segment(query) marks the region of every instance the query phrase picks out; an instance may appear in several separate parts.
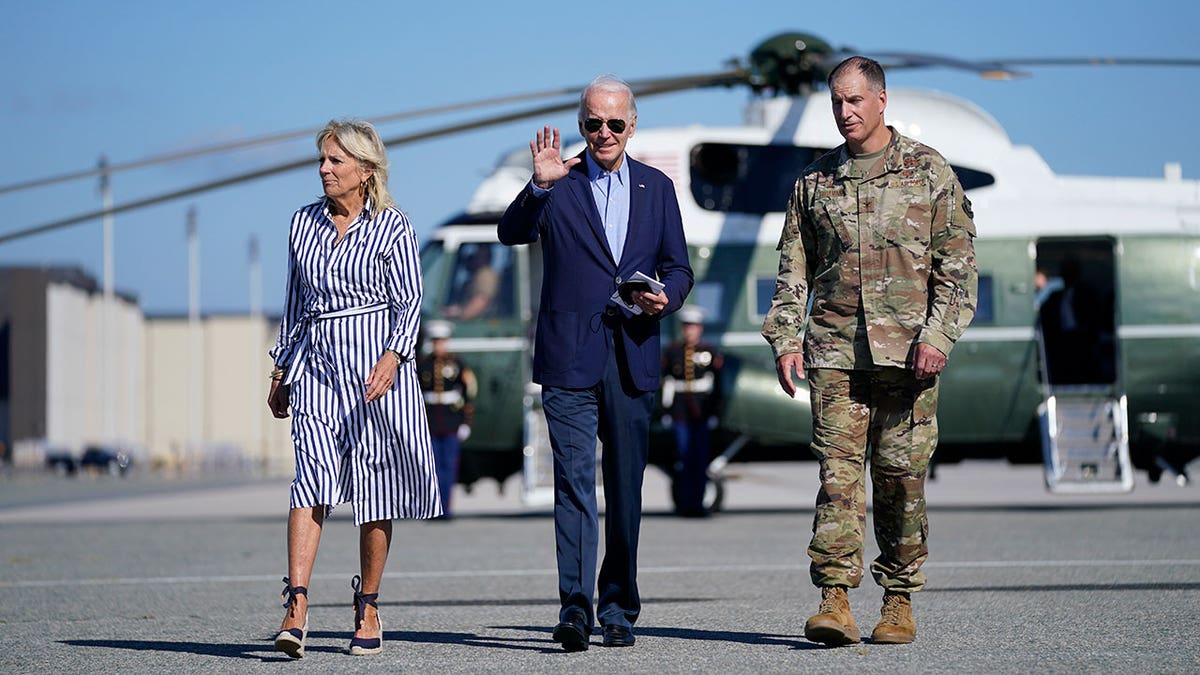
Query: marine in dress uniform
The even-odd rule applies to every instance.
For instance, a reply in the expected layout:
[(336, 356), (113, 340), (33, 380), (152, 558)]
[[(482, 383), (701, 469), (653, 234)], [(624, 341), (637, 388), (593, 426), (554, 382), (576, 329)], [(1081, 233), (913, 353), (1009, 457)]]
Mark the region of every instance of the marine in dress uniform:
[(435, 320), (428, 323), (424, 332), (432, 343), (430, 352), (419, 357), (417, 364), (418, 376), (426, 410), (435, 460), (444, 519), (452, 517), (451, 496), (458, 474), (462, 443), (469, 437), (474, 415), (473, 401), (477, 393), (477, 382), (473, 372), (455, 355), (449, 352), (447, 343), (454, 329), (449, 322)]
[(723, 406), (721, 379), (724, 357), (713, 345), (701, 341), (703, 326), (703, 311), (689, 305), (678, 312), (683, 338), (668, 345), (663, 360), (663, 407), (676, 439), (677, 459), (675, 479), (675, 501), (677, 513), (684, 516), (697, 517), (708, 515), (703, 503), (707, 480), (707, 469), (711, 455), (711, 432), (717, 425)]

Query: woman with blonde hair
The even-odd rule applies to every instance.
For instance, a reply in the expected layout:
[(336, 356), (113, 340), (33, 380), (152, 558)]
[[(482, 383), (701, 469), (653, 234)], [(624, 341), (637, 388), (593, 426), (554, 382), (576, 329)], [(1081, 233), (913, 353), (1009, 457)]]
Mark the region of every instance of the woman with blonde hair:
[(288, 610), (275, 641), (276, 648), (294, 658), (303, 657), (308, 627), (308, 586), (325, 518), (338, 503), (351, 502), (359, 531), (360, 573), (353, 578), (355, 631), (348, 650), (353, 655), (381, 652), (383, 635), (377, 600), (395, 518), (432, 518), (442, 514), (427, 422), (414, 363), (422, 289), (416, 238), (408, 219), (397, 209), (387, 189), (387, 160), (383, 144), (371, 124), (354, 120), (333, 120), (316, 136), (324, 196), (293, 214), (289, 239), (289, 270), (285, 309), (273, 358), (268, 406), (275, 418), (286, 418), (291, 407), (296, 476), (291, 487), (288, 526), (288, 572), (282, 597)]

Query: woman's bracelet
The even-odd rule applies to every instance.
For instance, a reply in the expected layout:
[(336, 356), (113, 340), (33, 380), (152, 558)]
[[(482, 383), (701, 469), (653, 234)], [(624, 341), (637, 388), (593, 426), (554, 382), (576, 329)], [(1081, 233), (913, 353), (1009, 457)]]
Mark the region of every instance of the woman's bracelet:
[(282, 379), (286, 373), (287, 368), (279, 367), (275, 367), (270, 374), (270, 379), (273, 380)]

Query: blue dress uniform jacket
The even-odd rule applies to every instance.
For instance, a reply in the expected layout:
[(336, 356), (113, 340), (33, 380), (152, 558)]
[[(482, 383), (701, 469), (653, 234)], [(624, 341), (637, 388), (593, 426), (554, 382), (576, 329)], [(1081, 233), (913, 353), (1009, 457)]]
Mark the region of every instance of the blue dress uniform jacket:
[(457, 434), (461, 425), (465, 424), (469, 426), (473, 423), (473, 401), (476, 389), (471, 371), (457, 356), (450, 354), (440, 357), (429, 354), (417, 357), (418, 377), (425, 403), (430, 432), (435, 438)]
[(665, 375), (672, 393), (671, 400), (667, 402), (664, 391), (664, 407), (675, 423), (707, 423), (709, 418), (721, 416), (723, 403), (721, 376), (724, 361), (723, 356), (713, 345), (703, 342), (689, 348), (682, 342), (674, 342), (668, 346), (663, 358)]
[(540, 309), (537, 321), (533, 370), (533, 381), (543, 385), (577, 389), (593, 386), (602, 378), (609, 351), (603, 331), (606, 309), (620, 312), (608, 301), (618, 285), (638, 270), (663, 282), (669, 303), (658, 317), (637, 316), (615, 321), (614, 338), (623, 344), (617, 355), (634, 386), (645, 392), (658, 388), (661, 369), (659, 319), (679, 309), (694, 283), (673, 183), (660, 171), (627, 157), (630, 173), (630, 218), (622, 259), (614, 261), (590, 188), (582, 152), (581, 161), (543, 197), (536, 196), (528, 184), (506, 211), (497, 228), (500, 241), (507, 245), (542, 242), (544, 270)]

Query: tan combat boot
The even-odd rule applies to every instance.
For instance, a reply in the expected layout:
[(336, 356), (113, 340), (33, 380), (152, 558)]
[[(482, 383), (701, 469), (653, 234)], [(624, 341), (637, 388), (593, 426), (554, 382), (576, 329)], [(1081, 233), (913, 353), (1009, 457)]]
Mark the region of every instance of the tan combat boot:
[(822, 599), (818, 613), (808, 619), (805, 625), (805, 638), (810, 641), (835, 646), (845, 645), (860, 642), (861, 637), (850, 610), (846, 587), (833, 586), (829, 587), (821, 587)]
[(873, 643), (880, 644), (906, 644), (914, 641), (916, 633), (916, 628), (909, 594), (902, 592), (885, 591), (881, 611), (881, 619), (874, 629), (871, 638)]

